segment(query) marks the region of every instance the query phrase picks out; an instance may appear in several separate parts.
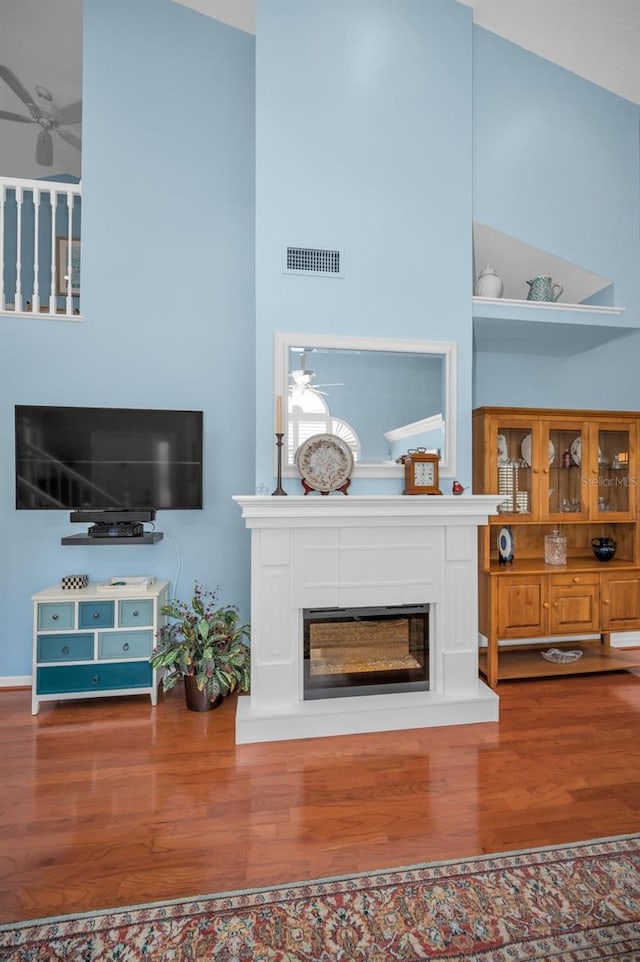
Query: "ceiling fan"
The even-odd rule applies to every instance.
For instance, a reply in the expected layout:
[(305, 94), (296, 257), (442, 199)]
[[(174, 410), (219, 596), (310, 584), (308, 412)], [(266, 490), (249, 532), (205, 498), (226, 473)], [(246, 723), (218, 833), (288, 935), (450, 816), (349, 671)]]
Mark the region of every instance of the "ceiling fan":
[(317, 385), (312, 383), (317, 376), (315, 372), (306, 368), (306, 351), (300, 352), (299, 368), (290, 371), (291, 390), (301, 392), (305, 390), (310, 389), (319, 394), (326, 395), (326, 392), (319, 390), (321, 388), (335, 386), (343, 386), (343, 382), (330, 383)]
[(63, 128), (67, 125), (79, 124), (82, 120), (82, 102), (78, 101), (63, 107), (58, 107), (48, 89), (40, 85), (35, 86), (36, 96), (32, 96), (8, 67), (0, 64), (0, 76), (27, 108), (31, 116), (16, 113), (0, 109), (0, 119), (23, 123), (36, 123), (40, 128), (37, 139), (35, 158), (38, 165), (48, 167), (53, 166), (53, 139), (51, 134), (52, 130), (62, 139), (77, 149), (81, 150), (81, 138), (76, 134)]

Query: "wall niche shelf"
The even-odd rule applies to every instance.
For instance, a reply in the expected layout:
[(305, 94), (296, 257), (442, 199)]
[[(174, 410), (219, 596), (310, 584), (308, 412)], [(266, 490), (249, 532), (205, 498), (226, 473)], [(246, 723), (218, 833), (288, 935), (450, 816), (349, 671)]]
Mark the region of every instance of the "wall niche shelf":
[(148, 545), (157, 543), (163, 539), (163, 532), (146, 532), (142, 535), (133, 537), (92, 537), (86, 534), (77, 534), (63, 537), (61, 540), (61, 545), (88, 545), (92, 546), (117, 545)]
[(520, 300), (507, 298), (489, 298), (474, 296), (473, 302), (474, 347), (477, 353), (511, 353), (562, 356), (572, 356), (637, 332), (640, 328), (638, 324), (623, 317), (625, 309), (620, 307)]

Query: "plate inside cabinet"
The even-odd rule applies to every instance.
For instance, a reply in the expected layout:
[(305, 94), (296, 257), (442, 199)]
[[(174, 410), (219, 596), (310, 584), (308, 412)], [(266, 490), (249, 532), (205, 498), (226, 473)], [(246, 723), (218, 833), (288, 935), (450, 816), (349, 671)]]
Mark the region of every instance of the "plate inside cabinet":
[(511, 527), (507, 525), (499, 529), (497, 543), (499, 558), (499, 562), (505, 564), (513, 561), (514, 555), (514, 541)]
[(509, 459), (507, 443), (506, 437), (499, 433), (497, 437), (498, 457), (498, 464), (503, 465), (508, 464)]
[(344, 441), (335, 435), (329, 434), (319, 434), (312, 436), (302, 443), (296, 453), (296, 464), (305, 487), (325, 493), (343, 488), (350, 478), (354, 464), (352, 451)]
[[(529, 434), (521, 441), (521, 451), (522, 457), (527, 466), (531, 466), (531, 434)], [(550, 439), (549, 441), (548, 454), (548, 464), (551, 465), (555, 456), (555, 448)]]
[[(570, 455), (575, 465), (579, 466), (581, 463), (581, 436), (577, 436), (570, 446)], [(598, 448), (598, 462), (601, 466), (603, 463), (602, 452), (599, 446)]]

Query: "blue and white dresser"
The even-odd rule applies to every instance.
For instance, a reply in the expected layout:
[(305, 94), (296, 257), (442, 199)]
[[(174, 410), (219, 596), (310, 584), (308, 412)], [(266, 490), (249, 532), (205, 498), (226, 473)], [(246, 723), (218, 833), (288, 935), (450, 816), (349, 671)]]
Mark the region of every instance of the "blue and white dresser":
[(149, 663), (157, 632), (166, 619), (160, 610), (168, 601), (168, 581), (152, 581), (152, 584), (131, 584), (115, 587), (108, 584), (90, 583), (86, 588), (66, 590), (57, 584), (33, 595), (33, 647), (32, 714), (38, 714), (40, 702), (137, 694), (149, 694), (153, 706), (157, 704), (158, 674)]

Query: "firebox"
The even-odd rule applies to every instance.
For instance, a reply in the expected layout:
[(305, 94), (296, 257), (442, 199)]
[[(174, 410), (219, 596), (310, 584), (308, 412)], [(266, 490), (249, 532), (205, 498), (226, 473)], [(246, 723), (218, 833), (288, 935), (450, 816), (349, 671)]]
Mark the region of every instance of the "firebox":
[(429, 605), (402, 605), (398, 606), (303, 609), (304, 681), (304, 700), (399, 692), (429, 689)]

